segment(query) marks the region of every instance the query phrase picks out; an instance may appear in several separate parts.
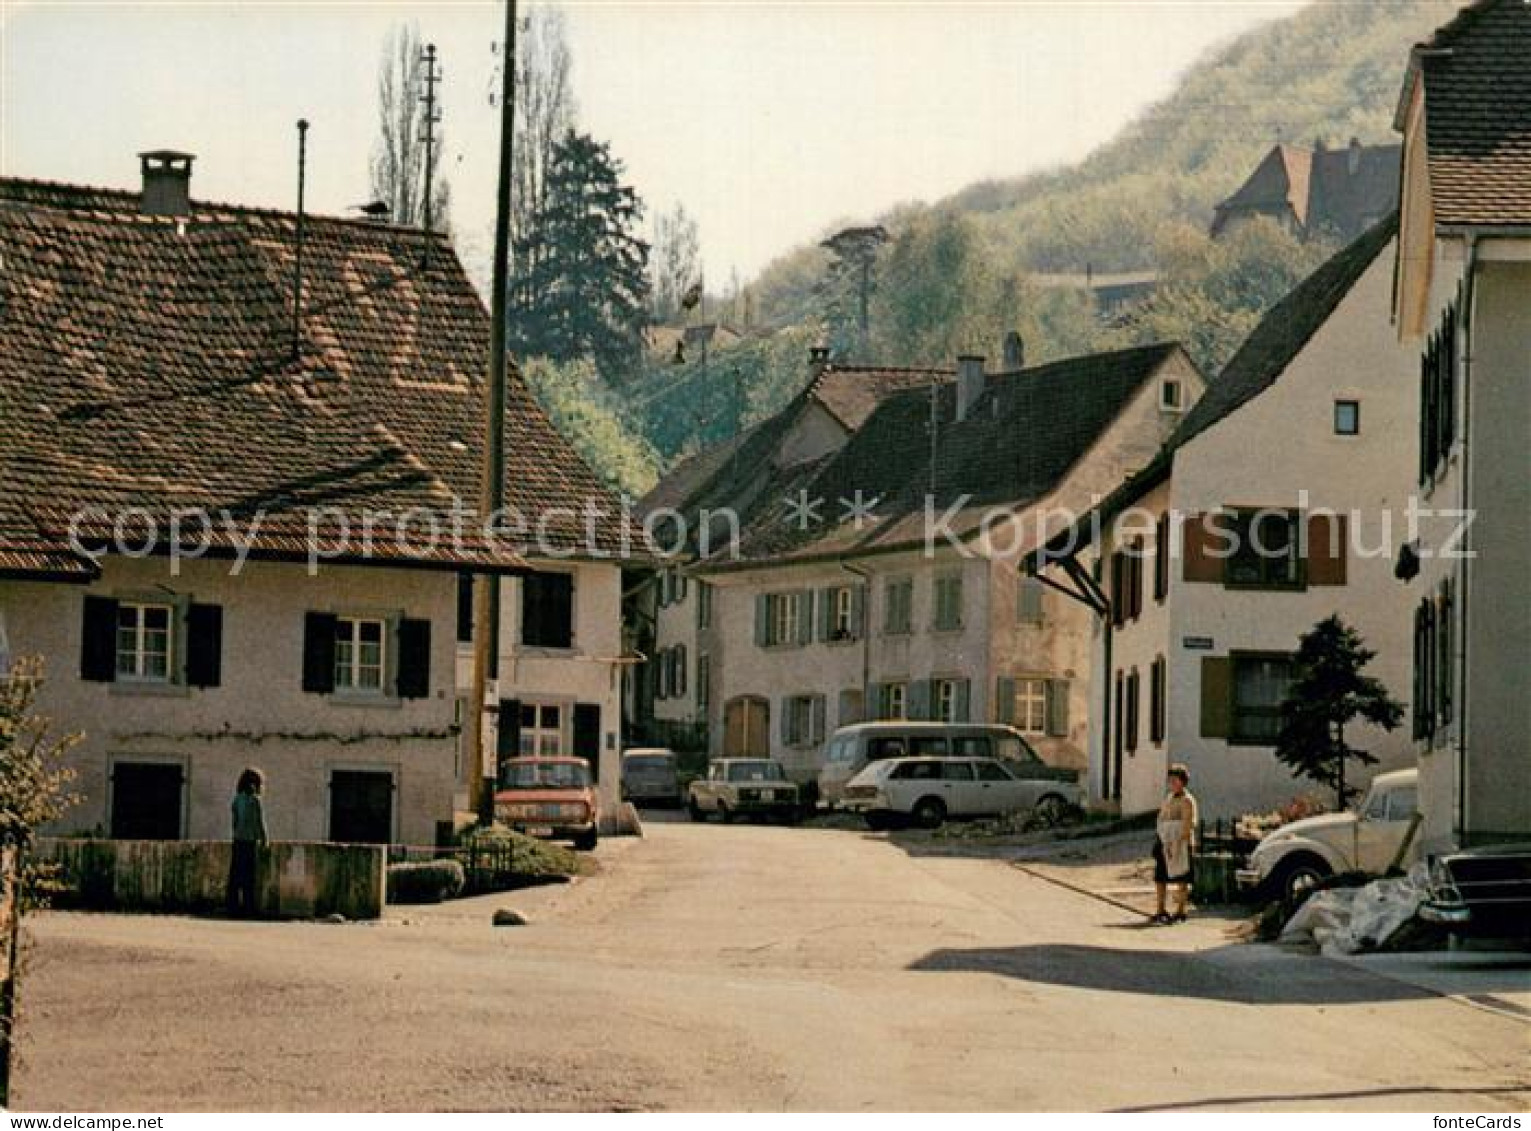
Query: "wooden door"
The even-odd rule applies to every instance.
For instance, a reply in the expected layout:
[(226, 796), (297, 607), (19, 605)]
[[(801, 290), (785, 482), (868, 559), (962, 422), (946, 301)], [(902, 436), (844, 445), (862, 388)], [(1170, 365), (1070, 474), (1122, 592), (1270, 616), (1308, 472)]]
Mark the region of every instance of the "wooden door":
[(769, 736), (770, 713), (768, 700), (759, 697), (743, 696), (728, 701), (725, 707), (725, 728), (724, 757), (735, 758), (768, 757), (770, 753)]
[(392, 842), (394, 778), (390, 771), (348, 771), (336, 770), (331, 773), (330, 797), (329, 841), (337, 843), (386, 844)]
[(183, 768), (176, 763), (116, 762), (112, 770), (111, 835), (113, 839), (134, 840), (180, 840), (182, 832)]

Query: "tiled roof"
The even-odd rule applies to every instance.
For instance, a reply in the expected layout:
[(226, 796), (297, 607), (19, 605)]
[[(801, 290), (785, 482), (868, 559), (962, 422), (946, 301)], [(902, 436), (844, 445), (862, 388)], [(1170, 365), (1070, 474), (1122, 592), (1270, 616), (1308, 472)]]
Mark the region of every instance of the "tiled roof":
[[(1025, 507), (1052, 491), (1146, 381), (1181, 349), (1167, 343), (1075, 358), (992, 377), (963, 421), (955, 420), (955, 387), (948, 382), (937, 388), (936, 441), (931, 443), (932, 404), (928, 387), (888, 396), (839, 453), (809, 467), (792, 469), (765, 486), (743, 514), (742, 558), (747, 561), (813, 558), (896, 549), (921, 542), (927, 495), (940, 512), (961, 502), (965, 508), (951, 527), (969, 534), (984, 511), (993, 506)], [(802, 492), (822, 502), (822, 523), (798, 524), (784, 502)], [(874, 521), (858, 526), (841, 501), (856, 499), (858, 491), (864, 501), (877, 500)]]
[[(448, 245), (438, 237), (426, 267), (418, 231), (316, 216), (307, 217), (300, 355), (292, 354), (291, 309), (295, 216), (281, 212), (196, 203), (188, 222), (140, 216), (137, 194), (0, 178), (0, 431), (0, 483), (43, 533), (57, 537), (62, 516), (80, 507), (219, 508), (266, 513), (272, 553), (291, 547), (282, 522), (301, 523), (315, 506), (357, 512), (427, 507), (446, 514), (456, 498), (477, 510), (488, 316)], [(617, 505), (512, 373), (507, 418), (507, 496), (532, 525), (549, 506), (580, 508), (587, 499), (614, 516)], [(373, 555), (451, 565), (451, 555), (418, 530)], [(578, 545), (585, 520), (572, 514), (550, 524), (550, 542)], [(464, 561), (515, 567), (516, 555), (469, 545)], [(620, 544), (620, 519), (597, 524), (601, 550)]]
[(1250, 213), (1271, 214), (1288, 208), (1299, 225), (1310, 231), (1329, 229), (1351, 238), (1397, 207), (1401, 146), (1368, 146), (1355, 143), (1335, 148), (1304, 148), (1281, 144), (1273, 147), (1238, 191), (1218, 205), (1213, 230), (1215, 235), (1233, 216)]
[(928, 388), (931, 382), (949, 380), (953, 374), (950, 368), (906, 368), (830, 365), (823, 370), (808, 388), (808, 395), (816, 400), (849, 430), (854, 431), (862, 426), (882, 401), (893, 394), (917, 388)]
[(1171, 447), (1178, 446), (1225, 417), (1272, 385), (1359, 279), (1397, 234), (1397, 214), (1381, 222), (1327, 261), (1272, 307), (1186, 416), (1168, 442)]
[(1424, 113), (1432, 204), (1438, 225), (1531, 226), (1531, 6), (1521, 0), (1483, 0), (1469, 5), (1414, 53), (1410, 73), (1424, 83)]

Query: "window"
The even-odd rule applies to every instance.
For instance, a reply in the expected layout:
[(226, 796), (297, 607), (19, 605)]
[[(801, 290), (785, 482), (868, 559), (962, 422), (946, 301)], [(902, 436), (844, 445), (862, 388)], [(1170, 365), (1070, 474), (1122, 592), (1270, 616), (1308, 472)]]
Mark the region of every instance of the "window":
[(1179, 411), (1183, 404), (1183, 386), (1179, 380), (1167, 379), (1160, 383), (1160, 408), (1166, 411)]
[(946, 738), (938, 736), (926, 736), (916, 735), (909, 740), (909, 752), (910, 756), (933, 757), (949, 757), (949, 746)]
[(683, 645), (677, 645), (669, 650), (670, 682), (670, 691), (671, 695), (678, 698), (683, 697), (687, 694), (688, 670), (687, 648)]
[(783, 740), (789, 746), (799, 747), (815, 745), (823, 740), (824, 714), (825, 701), (823, 696), (811, 695), (800, 695), (787, 698), (784, 705), (783, 718)]
[(1415, 739), (1430, 740), (1454, 718), (1455, 655), (1454, 591), (1451, 579), (1443, 581), (1436, 596), (1423, 599), (1416, 610), (1414, 629), (1413, 732)]
[(991, 740), (984, 736), (967, 736), (965, 737), (954, 737), (952, 741), (953, 752), (955, 756), (964, 757), (976, 757), (987, 758), (991, 756)]
[(337, 617), (335, 631), (335, 667), (334, 688), (338, 691), (381, 693), (384, 689), (387, 625), (382, 618)]
[(456, 637), (456, 642), (464, 644), (471, 643), (473, 638), (474, 596), (474, 582), (473, 575), (461, 572), (457, 578)]
[(520, 707), (520, 727), (518, 753), (522, 756), (556, 756), (563, 753), (562, 730), (563, 709), (557, 704), (540, 704), (523, 702)]
[(960, 573), (936, 577), (934, 584), (934, 606), (933, 627), (938, 631), (952, 631), (962, 628), (962, 578)]
[(1405, 787), (1393, 790), (1388, 794), (1384, 819), (1391, 821), (1406, 821), (1413, 817), (1417, 809), (1417, 787)]
[(1151, 667), (1150, 680), (1150, 741), (1156, 745), (1162, 744), (1166, 736), (1167, 726), (1167, 663), (1164, 657), (1155, 657)]
[(696, 702), (698, 713), (704, 716), (709, 708), (711, 691), (710, 680), (710, 656), (702, 652), (698, 657), (697, 662), (696, 685)]
[(1040, 580), (1031, 576), (1021, 576), (1018, 581), (1017, 598), (1017, 613), (1016, 618), (1018, 623), (1038, 625), (1043, 622), (1043, 606), (1044, 586)]
[(908, 685), (904, 682), (883, 683), (881, 690), (881, 701), (879, 705), (880, 718), (898, 720), (907, 719), (907, 701)]
[(932, 681), (931, 692), (931, 702), (933, 717), (936, 721), (949, 722), (966, 722), (968, 703), (968, 681), (955, 679), (937, 679)]
[(909, 634), (912, 630), (912, 614), (913, 580), (909, 578), (890, 579), (884, 586), (885, 609), (884, 614), (884, 633), (890, 635), (900, 635)]
[(574, 577), (566, 573), (531, 573), (521, 579), (522, 607), (521, 638), (524, 645), (531, 647), (571, 648), (574, 640), (573, 607)]
[(708, 582), (698, 581), (697, 586), (697, 622), (699, 628), (705, 629), (710, 627), (712, 619), (712, 587)]
[(807, 638), (804, 631), (808, 624), (807, 611), (804, 607), (808, 602), (808, 595), (800, 592), (762, 594), (757, 607), (757, 636), (762, 646), (776, 646), (807, 643)]
[(981, 761), (976, 764), (977, 779), (981, 781), (996, 782), (1005, 782), (1013, 780), (1012, 776), (999, 762), (989, 761)]
[(829, 604), (830, 638), (834, 640), (847, 640), (853, 637), (853, 590), (849, 587), (841, 587), (831, 591), (832, 598)]
[(1142, 539), (1134, 539), (1129, 545), (1111, 555), (1111, 600), (1113, 624), (1119, 627), (1138, 617), (1142, 610), (1142, 587), (1144, 548)]
[(1455, 657), (1453, 653), (1454, 629), (1454, 588), (1452, 579), (1448, 578), (1442, 581), (1436, 603), (1436, 658), (1434, 669), (1436, 688), (1435, 699), (1439, 721), (1443, 725), (1452, 723), (1453, 715)]
[(1358, 435), (1360, 431), (1360, 403), (1355, 400), (1335, 400), (1334, 407), (1333, 427), (1336, 435), (1351, 436)]
[(1286, 695), (1292, 679), (1292, 661), (1288, 656), (1236, 655), (1232, 656), (1232, 726), (1230, 739), (1235, 742), (1263, 745), (1273, 744), (1279, 732), (1281, 723), (1281, 704)]
[(1302, 585), (1301, 549), (1298, 531), (1299, 515), (1294, 511), (1267, 508), (1234, 512), (1226, 529), (1232, 541), (1231, 552), (1224, 562), (1225, 582), (1228, 586), (1254, 588), (1296, 588)]
[(941, 768), (941, 776), (943, 780), (954, 781), (972, 781), (974, 777), (974, 771), (972, 763), (964, 761), (946, 761), (939, 764)]
[(1045, 734), (1047, 729), (1048, 679), (1031, 677), (1015, 679), (1013, 722), (1016, 727), (1026, 733), (1035, 734)]
[(171, 680), (173, 607), (165, 604), (122, 602), (118, 607), (116, 646), (116, 674), (118, 679), (166, 683)]

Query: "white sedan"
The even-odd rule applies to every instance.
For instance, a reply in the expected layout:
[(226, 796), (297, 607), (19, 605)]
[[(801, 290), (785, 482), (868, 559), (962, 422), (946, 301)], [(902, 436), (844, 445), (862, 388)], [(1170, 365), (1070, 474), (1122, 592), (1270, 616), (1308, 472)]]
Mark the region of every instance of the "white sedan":
[(1056, 820), (1083, 801), (1076, 775), (1038, 762), (1018, 767), (989, 757), (914, 757), (884, 760), (871, 764), (845, 786), (843, 806), (863, 814), (869, 826), (877, 830), (907, 820), (928, 828), (937, 827), (949, 817), (983, 817), (1034, 809)]

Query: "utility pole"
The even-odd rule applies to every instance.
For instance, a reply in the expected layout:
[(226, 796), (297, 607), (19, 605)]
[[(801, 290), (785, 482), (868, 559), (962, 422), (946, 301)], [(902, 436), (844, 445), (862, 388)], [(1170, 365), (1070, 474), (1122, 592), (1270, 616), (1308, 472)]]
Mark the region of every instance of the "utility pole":
[(428, 44), (421, 58), (424, 65), (424, 92), (419, 99), (425, 106), (423, 144), (425, 152), (425, 161), (423, 199), (423, 229), (427, 237), (424, 255), (428, 265), (432, 242), (429, 238), (433, 230), (433, 189), (435, 146), (435, 128), (442, 120), (436, 104), (436, 86), (441, 77), (437, 67), (437, 51), (434, 44)]
[[(506, 0), (504, 45), (502, 53), (501, 130), (492, 282), (490, 355), (486, 386), (486, 443), (481, 512), (486, 523), (496, 523), (505, 502), (505, 425), (507, 366), (507, 294), (509, 278), (509, 232), (513, 166), (516, 0)], [(497, 769), (497, 751), (488, 750), (486, 722), (491, 698), (498, 698), (501, 577), (479, 573), (474, 582), (474, 656), (472, 712), (476, 723), (472, 742), (477, 763), (470, 778), (470, 797), (473, 809), (486, 824), (493, 820), (493, 798)]]
[(310, 124), (305, 118), (297, 121), (298, 138), (297, 203), (296, 218), (292, 320), (292, 354), (294, 359), (301, 359), (303, 263), (305, 232), (306, 135)]

